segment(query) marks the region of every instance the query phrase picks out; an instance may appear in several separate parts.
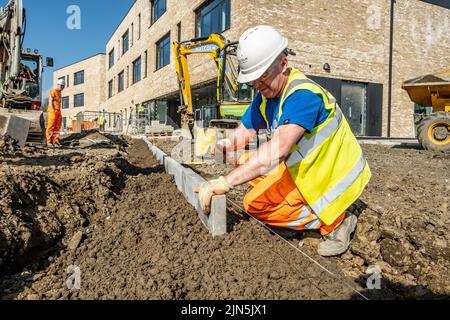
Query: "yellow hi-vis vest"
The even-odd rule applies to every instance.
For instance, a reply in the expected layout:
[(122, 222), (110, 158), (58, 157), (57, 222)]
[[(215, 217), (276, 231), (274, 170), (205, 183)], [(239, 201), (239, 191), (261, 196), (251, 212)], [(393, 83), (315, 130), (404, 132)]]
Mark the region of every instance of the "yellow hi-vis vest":
[[(329, 115), (323, 123), (315, 127), (311, 133), (306, 133), (292, 149), (286, 163), (291, 176), (309, 206), (305, 208), (314, 211), (325, 224), (330, 225), (354, 202), (358, 199), (371, 177), (371, 172), (359, 144), (335, 99), (329, 92), (308, 78), (298, 70), (290, 67), (290, 75), (282, 95), (279, 106), (278, 123), (282, 115), (284, 101), (294, 92), (300, 90), (308, 90), (318, 95), (322, 98), (325, 108), (329, 111)], [(267, 125), (269, 125), (266, 113), (267, 99), (262, 96), (262, 102), (260, 106), (261, 113)]]

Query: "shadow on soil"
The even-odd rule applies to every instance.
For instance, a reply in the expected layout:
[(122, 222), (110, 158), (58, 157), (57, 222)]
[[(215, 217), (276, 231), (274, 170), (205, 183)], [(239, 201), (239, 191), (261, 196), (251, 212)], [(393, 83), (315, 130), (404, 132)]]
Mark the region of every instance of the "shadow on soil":
[[(419, 285), (411, 286), (407, 286), (381, 278), (380, 289), (366, 289), (359, 292), (371, 300), (446, 300), (450, 299), (449, 295), (438, 294), (433, 292), (427, 288)], [(356, 281), (363, 287), (367, 287), (367, 283), (369, 275), (359, 277)], [(350, 298), (353, 300), (360, 300), (363, 298), (356, 293)]]
[(144, 168), (136, 166), (132, 164), (127, 160), (123, 158), (116, 158), (115, 157), (114, 162), (119, 169), (126, 174), (132, 176), (136, 176), (140, 174), (147, 175), (149, 175), (153, 173), (165, 173), (165, 167), (162, 165), (156, 165), (158, 166)]
[(416, 150), (424, 150), (422, 146), (420, 144), (416, 143), (400, 143), (402, 144), (392, 146), (392, 149), (399, 149)]
[(22, 158), (16, 161), (10, 160), (4, 161), (8, 164), (20, 166), (57, 166), (68, 165), (71, 163), (71, 159), (75, 156), (84, 156), (83, 154), (76, 152), (63, 155), (58, 155), (50, 156), (44, 154), (36, 157), (32, 157)]

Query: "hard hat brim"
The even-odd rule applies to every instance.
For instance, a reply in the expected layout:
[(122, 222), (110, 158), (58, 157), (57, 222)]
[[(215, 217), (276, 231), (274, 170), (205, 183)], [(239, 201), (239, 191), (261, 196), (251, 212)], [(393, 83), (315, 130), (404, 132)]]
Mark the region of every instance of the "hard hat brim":
[(262, 76), (266, 71), (268, 68), (269, 67), (265, 68), (246, 74), (241, 71), (239, 73), (237, 80), (240, 83), (248, 83), (256, 80)]
[(241, 70), (240, 71), (238, 75), (237, 81), (240, 83), (248, 83), (256, 80), (262, 76), (269, 68), (272, 64), (287, 47), (288, 45), (288, 40), (285, 38), (283, 38), (283, 42), (274, 55), (274, 57), (266, 62), (265, 66), (255, 71), (246, 73), (245, 71)]

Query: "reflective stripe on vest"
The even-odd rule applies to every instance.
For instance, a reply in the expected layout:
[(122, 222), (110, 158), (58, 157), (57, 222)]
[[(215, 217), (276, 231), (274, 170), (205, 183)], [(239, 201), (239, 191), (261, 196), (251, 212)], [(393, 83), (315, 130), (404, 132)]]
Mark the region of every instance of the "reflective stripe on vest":
[(286, 162), (286, 164), (288, 167), (296, 164), (301, 161), (315, 150), (333, 134), (335, 130), (337, 130), (342, 121), (343, 114), (339, 107), (336, 106), (335, 112), (335, 116), (316, 134), (309, 137), (303, 137), (298, 143), (299, 150), (294, 151), (289, 157)]
[(334, 186), (324, 194), (321, 198), (311, 205), (311, 208), (316, 212), (321, 212), (331, 203), (346, 190), (353, 184), (363, 171), (366, 165), (366, 158), (362, 154), (360, 158), (351, 171), (341, 180)]

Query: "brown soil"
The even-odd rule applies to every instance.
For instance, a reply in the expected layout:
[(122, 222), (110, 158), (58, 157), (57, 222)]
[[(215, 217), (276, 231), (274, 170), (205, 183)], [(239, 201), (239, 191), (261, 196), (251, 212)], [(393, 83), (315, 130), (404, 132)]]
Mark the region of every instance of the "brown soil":
[[(174, 185), (174, 181), (152, 157), (143, 141), (107, 136), (111, 143), (95, 144), (81, 139), (79, 146), (53, 150), (42, 149), (32, 150), (25, 154), (0, 154), (0, 297), (4, 299), (343, 299), (362, 298), (348, 286), (355, 288), (371, 298), (387, 298), (410, 297), (426, 298), (448, 296), (450, 292), (448, 279), (449, 255), (448, 211), (445, 203), (448, 180), (448, 156), (423, 151), (367, 146), (365, 150), (374, 174), (373, 180), (355, 210), (361, 212), (358, 228), (350, 252), (339, 258), (324, 259), (317, 256), (315, 248), (320, 240), (313, 233), (307, 236), (301, 249), (336, 275), (332, 276), (245, 214), (229, 211), (238, 218), (230, 233), (222, 237), (212, 238)], [(383, 272), (383, 290), (363, 291), (368, 264), (379, 264)], [(81, 290), (68, 290), (66, 283), (68, 278), (67, 267), (77, 265), (81, 273)], [(205, 165), (196, 169), (211, 176), (231, 169), (218, 164), (210, 173)], [(237, 201), (245, 191), (244, 187), (231, 197)], [(300, 238), (289, 240), (297, 247)], [(68, 138), (68, 144), (77, 140)]]
[[(328, 259), (344, 274), (354, 279), (364, 287), (368, 277), (366, 271), (369, 266), (376, 265), (382, 269), (382, 290), (370, 290), (363, 293), (367, 296), (374, 298), (450, 298), (450, 280), (448, 276), (450, 268), (450, 234), (449, 230), (450, 216), (448, 208), (448, 196), (450, 177), (450, 156), (445, 153), (436, 153), (405, 146), (362, 145), (373, 174), (372, 179), (361, 198), (351, 209), (359, 218), (357, 228), (349, 251), (340, 257)], [(233, 167), (221, 164), (212, 165), (192, 165), (194, 169), (206, 178), (227, 174)], [(297, 244), (299, 240), (306, 239), (301, 250), (309, 250), (313, 253), (318, 241), (311, 240), (311, 234), (304, 234), (295, 238), (290, 241)], [(232, 200), (240, 203), (249, 187), (241, 185), (229, 195)], [(159, 140), (156, 144), (169, 154), (175, 142), (166, 142)], [(314, 259), (321, 259), (315, 255)]]

